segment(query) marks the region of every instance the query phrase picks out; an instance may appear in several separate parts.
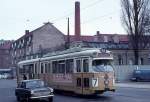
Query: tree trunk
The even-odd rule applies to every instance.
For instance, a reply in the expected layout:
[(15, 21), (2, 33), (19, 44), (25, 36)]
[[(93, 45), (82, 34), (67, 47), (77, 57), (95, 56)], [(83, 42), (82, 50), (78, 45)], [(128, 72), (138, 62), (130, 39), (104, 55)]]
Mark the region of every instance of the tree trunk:
[(136, 49), (134, 51), (135, 63), (135, 65), (138, 65), (139, 63), (139, 51), (140, 50)]

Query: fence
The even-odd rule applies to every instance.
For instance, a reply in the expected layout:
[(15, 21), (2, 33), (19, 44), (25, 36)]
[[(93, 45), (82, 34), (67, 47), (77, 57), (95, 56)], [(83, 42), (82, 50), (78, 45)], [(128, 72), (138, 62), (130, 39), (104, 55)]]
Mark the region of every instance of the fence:
[(138, 68), (139, 69), (150, 69), (150, 65), (137, 65), (139, 66), (135, 65), (115, 65), (114, 67), (115, 73), (116, 81), (122, 82), (123, 81), (129, 81), (131, 79), (133, 72), (133, 70)]

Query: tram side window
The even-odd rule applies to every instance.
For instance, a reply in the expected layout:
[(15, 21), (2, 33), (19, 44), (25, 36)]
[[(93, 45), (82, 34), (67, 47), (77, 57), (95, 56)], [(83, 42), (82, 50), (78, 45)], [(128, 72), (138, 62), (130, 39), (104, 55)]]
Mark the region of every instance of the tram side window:
[(53, 61), (52, 64), (52, 71), (53, 73), (57, 73), (57, 64), (58, 62), (57, 61)]
[(81, 85), (81, 78), (77, 78), (77, 86), (80, 87)]
[(48, 72), (51, 73), (51, 63), (48, 63)]
[(41, 63), (41, 73), (44, 73), (44, 65), (45, 64)]
[(35, 74), (37, 74), (37, 64), (36, 62), (34, 67), (35, 71)]
[(84, 78), (84, 87), (89, 87), (89, 78)]
[(33, 64), (29, 64), (31, 65), (28, 65), (29, 73), (34, 73), (34, 68)]
[(48, 63), (45, 63), (45, 73), (48, 73)]
[(61, 60), (60, 62), (59, 60), (58, 67), (58, 73), (65, 73), (65, 60)]
[(24, 66), (19, 68), (19, 73), (23, 73), (21, 74), (25, 73), (25, 69)]
[(23, 73), (29, 73), (29, 65), (23, 65), (23, 69), (19, 71), (21, 71)]
[(76, 60), (76, 64), (77, 72), (81, 72), (81, 64), (80, 60)]
[(85, 72), (89, 72), (89, 60), (88, 59), (84, 59), (83, 62), (83, 71)]
[(34, 64), (29, 64), (31, 65), (27, 65), (29, 70), (29, 79), (33, 79), (34, 78), (33, 73), (34, 75)]
[(66, 60), (66, 73), (72, 73), (73, 72), (74, 62), (73, 64), (73, 59), (70, 59)]

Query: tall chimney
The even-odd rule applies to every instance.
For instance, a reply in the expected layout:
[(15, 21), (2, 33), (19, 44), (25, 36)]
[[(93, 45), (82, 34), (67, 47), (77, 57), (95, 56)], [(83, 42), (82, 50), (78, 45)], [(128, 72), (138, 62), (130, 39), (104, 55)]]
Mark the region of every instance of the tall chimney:
[(81, 30), (80, 27), (80, 3), (81, 2), (77, 1), (75, 3), (75, 37), (76, 41), (80, 41)]

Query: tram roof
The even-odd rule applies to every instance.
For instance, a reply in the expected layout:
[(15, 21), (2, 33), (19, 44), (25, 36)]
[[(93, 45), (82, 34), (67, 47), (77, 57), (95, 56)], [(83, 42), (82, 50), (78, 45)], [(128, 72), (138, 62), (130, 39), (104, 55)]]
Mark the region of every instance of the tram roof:
[(33, 59), (21, 61), (17, 64), (19, 65), (27, 63), (30, 63), (35, 62), (40, 60), (40, 58), (35, 58), (37, 59)]
[[(53, 60), (60, 59), (69, 58), (81, 56), (83, 57), (92, 56), (95, 54), (93, 53), (102, 53), (102, 50), (104, 49), (94, 48), (73, 48), (66, 50), (53, 53), (46, 54), (44, 57), (40, 58), (32, 59), (19, 62), (18, 65), (24, 64), (29, 63), (27, 64), (35, 62), (42, 60), (49, 60), (49, 59)], [(106, 53), (110, 53), (110, 51), (106, 50), (105, 51)], [(111, 58), (100, 58), (103, 59), (113, 59)]]
[[(105, 49), (95, 48), (84, 48), (78, 47), (74, 47), (63, 51), (58, 51), (51, 53), (46, 54), (44, 57), (49, 57), (54, 56), (67, 54), (80, 52), (85, 51), (90, 51), (88, 50), (93, 51), (97, 51), (95, 50), (100, 51)], [(107, 53), (111, 51), (105, 50)]]
[(0, 69), (0, 71), (11, 71), (13, 69)]
[[(62, 59), (67, 58), (69, 58), (81, 56), (83, 57), (92, 56), (95, 54), (93, 53), (101, 53), (102, 52), (101, 49), (97, 48), (74, 48), (64, 51), (53, 54), (50, 54), (48, 57), (48, 55), (40, 59), (43, 60), (48, 60), (49, 59), (54, 60), (58, 58), (61, 58), (59, 59), (63, 58)], [(105, 51), (106, 53), (110, 53), (110, 51), (106, 50)]]

